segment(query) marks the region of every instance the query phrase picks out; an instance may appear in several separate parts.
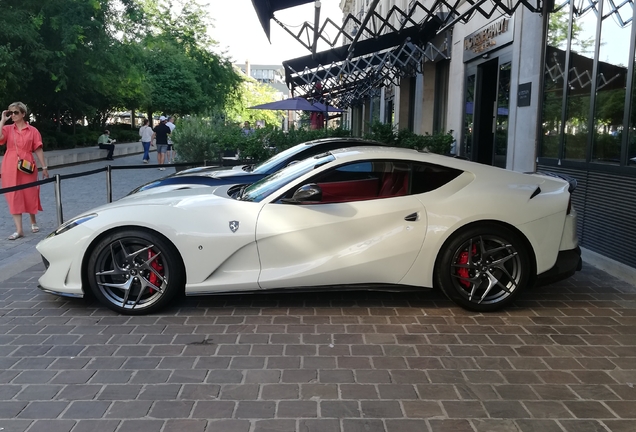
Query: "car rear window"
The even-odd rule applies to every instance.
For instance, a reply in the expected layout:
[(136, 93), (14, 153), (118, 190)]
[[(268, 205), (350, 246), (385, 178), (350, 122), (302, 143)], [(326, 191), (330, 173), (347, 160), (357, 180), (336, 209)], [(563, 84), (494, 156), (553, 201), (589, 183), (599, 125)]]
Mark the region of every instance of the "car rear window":
[(412, 169), (411, 194), (418, 194), (432, 191), (446, 184), (459, 176), (462, 172), (461, 170), (432, 164), (420, 163), (413, 163)]

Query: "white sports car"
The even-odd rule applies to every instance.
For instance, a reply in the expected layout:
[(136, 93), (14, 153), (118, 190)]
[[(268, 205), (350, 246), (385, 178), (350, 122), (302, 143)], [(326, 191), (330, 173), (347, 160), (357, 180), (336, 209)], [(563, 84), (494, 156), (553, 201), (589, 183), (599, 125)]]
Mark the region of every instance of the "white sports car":
[(145, 314), (163, 308), (178, 294), (197, 295), (245, 291), (323, 289), (348, 287), (354, 289), (405, 289), (439, 287), (451, 300), (472, 311), (492, 311), (511, 303), (521, 291), (539, 279), (552, 280), (569, 276), (582, 267), (576, 232), (576, 215), (569, 198), (574, 185), (563, 179), (543, 175), (518, 173), (462, 160), (405, 149), (382, 147), (357, 147), (330, 151), (298, 162), (251, 185), (195, 186), (177, 190), (158, 188), (132, 195), (69, 220), (37, 245), (47, 269), (38, 281), (43, 291), (80, 298), (89, 290), (106, 306), (123, 314)]

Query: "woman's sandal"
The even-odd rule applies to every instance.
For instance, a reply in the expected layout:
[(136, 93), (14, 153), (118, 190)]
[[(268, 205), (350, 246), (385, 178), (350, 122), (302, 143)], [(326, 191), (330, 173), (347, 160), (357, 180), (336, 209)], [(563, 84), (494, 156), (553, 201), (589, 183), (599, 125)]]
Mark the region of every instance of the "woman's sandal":
[(15, 240), (23, 237), (24, 236), (18, 233), (19, 232), (15, 232), (7, 238), (9, 239), (7, 240)]
[(35, 224), (32, 224), (31, 227), (32, 233), (36, 233), (40, 231), (39, 227)]

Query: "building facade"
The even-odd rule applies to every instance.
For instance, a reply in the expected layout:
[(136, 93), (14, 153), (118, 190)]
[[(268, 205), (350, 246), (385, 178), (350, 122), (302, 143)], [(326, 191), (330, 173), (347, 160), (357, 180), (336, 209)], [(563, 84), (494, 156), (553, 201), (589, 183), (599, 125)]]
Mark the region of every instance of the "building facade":
[[(558, 172), (575, 177), (579, 185), (573, 198), (580, 215), (579, 238), (587, 253), (622, 267), (629, 272), (636, 269), (636, 254), (629, 253), (636, 240), (636, 227), (632, 215), (636, 213), (636, 78), (634, 74), (636, 34), (633, 1), (615, 2), (611, 0), (568, 0), (542, 5), (544, 14), (520, 6), (511, 13), (473, 14), (436, 34), (429, 44), (441, 55), (423, 57), (416, 74), (401, 76), (398, 85), (389, 84), (373, 90), (363, 102), (352, 105), (345, 122), (356, 134), (362, 134), (371, 122), (380, 121), (421, 134), (451, 131), (456, 140), (456, 153), (474, 161), (516, 171), (529, 172), (537, 170)], [(391, 0), (341, 0), (341, 10), (362, 20), (369, 8), (375, 6), (375, 12), (396, 22), (405, 17), (391, 12), (395, 7), (408, 13), (415, 23), (426, 17), (427, 1)]]

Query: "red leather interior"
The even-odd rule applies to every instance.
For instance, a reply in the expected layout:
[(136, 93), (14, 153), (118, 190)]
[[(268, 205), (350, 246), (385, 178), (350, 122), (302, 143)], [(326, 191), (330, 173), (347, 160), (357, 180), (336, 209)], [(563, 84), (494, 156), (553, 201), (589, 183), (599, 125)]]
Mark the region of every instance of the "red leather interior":
[(318, 184), (322, 190), (322, 202), (325, 203), (361, 200), (372, 198), (377, 196), (378, 184), (378, 179), (366, 179), (364, 180), (357, 180), (337, 182), (323, 183)]
[(380, 197), (380, 198), (406, 195), (408, 186), (408, 172), (397, 172), (385, 173), (381, 182), (377, 179), (372, 179), (356, 180), (336, 182), (320, 183), (318, 185), (322, 190), (322, 203), (328, 203), (365, 200)]
[(407, 190), (408, 178), (407, 173), (402, 171), (403, 172), (395, 172), (385, 173), (382, 181), (382, 185), (378, 194), (378, 197), (386, 197), (401, 196), (405, 195)]

